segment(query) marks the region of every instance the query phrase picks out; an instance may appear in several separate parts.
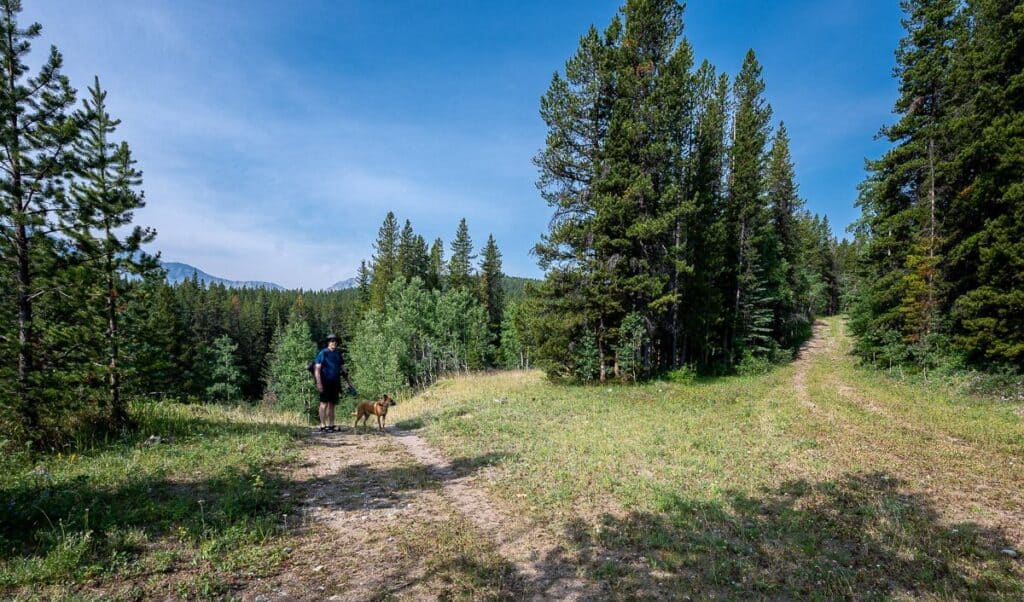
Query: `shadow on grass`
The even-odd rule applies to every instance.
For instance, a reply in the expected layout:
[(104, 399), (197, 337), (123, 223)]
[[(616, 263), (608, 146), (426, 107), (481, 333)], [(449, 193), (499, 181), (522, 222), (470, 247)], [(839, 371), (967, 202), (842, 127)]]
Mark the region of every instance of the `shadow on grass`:
[[(288, 478), (284, 459), (258, 455), (251, 461), (211, 468), (207, 457), (205, 474), (188, 475), (187, 455), (197, 449), (192, 443), (199, 441), (205, 454), (213, 455), (239, 445), (253, 445), (251, 436), (271, 430), (287, 437), (309, 430), (278, 424), (219, 421), (212, 417), (176, 417), (151, 423), (152, 427), (116, 443), (87, 450), (91, 469), (73, 477), (50, 473), (42, 467), (0, 484), (0, 588), (69, 581), (117, 570), (115, 566), (151, 553), (154, 541), (180, 540), (196, 553), (216, 558), (301, 526), (294, 508), (306, 495), (320, 495), (316, 503), (346, 510), (398, 507), (419, 491), (438, 488), (440, 481), (423, 466), (396, 466), (386, 456), (377, 464), (349, 465), (334, 475), (315, 479)], [(124, 474), (135, 464), (121, 459), (146, 448), (148, 434), (161, 436), (157, 461), (133, 474)], [(499, 460), (497, 456), (458, 459), (453, 465), (452, 479)], [(316, 443), (327, 447), (351, 445), (352, 437), (373, 436), (355, 433), (331, 435)], [(505, 570), (481, 565), (479, 571), (468, 565), (457, 571), (467, 580), (477, 573), (485, 580)], [(457, 570), (456, 566), (437, 569), (446, 574)]]
[[(0, 482), (0, 587), (79, 580), (82, 576), (141, 569), (127, 566), (146, 553), (152, 539), (169, 538), (189, 543), (186, 547), (225, 551), (264, 541), (283, 529), (280, 518), (293, 504), (283, 493), (290, 484), (279, 475), (285, 460), (275, 458), (271, 448), (259, 449), (261, 435), (293, 437), (305, 431), (294, 426), (245, 418), (227, 419), (222, 411), (168, 406), (141, 409), (135, 417), (140, 429), (119, 438), (99, 442), (78, 452), (80, 458), (73, 464), (48, 453), (32, 471), (26, 465)], [(233, 465), (216, 466), (219, 453), (242, 451), (248, 446), (253, 456), (238, 455)], [(205, 473), (195, 462), (206, 463)]]
[(883, 473), (850, 474), (839, 480), (811, 483), (799, 479), (753, 496), (731, 492), (722, 503), (695, 501), (669, 491), (656, 495), (657, 512), (634, 512), (620, 518), (605, 514), (598, 522), (571, 521), (566, 529), (588, 573), (617, 595), (651, 597), (690, 595), (696, 598), (889, 598), (895, 595), (1019, 599), (1024, 593), (1024, 571), (1020, 561), (999, 552), (1010, 546), (1004, 534), (972, 524), (947, 525), (940, 520), (933, 501), (923, 495), (901, 492), (902, 482)]

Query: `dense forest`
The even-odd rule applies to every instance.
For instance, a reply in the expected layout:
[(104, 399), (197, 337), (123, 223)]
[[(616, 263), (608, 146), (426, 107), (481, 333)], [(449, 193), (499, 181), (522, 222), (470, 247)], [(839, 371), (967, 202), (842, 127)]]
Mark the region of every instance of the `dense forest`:
[(682, 6), (673, 0), (627, 3), (602, 32), (592, 26), (542, 99), (541, 114), (548, 127), (546, 146), (536, 157), (541, 193), (555, 211), (549, 231), (535, 249), (547, 276), (534, 301), (538, 319), (539, 358), (550, 372), (582, 379), (632, 378), (687, 365), (716, 373), (786, 357), (809, 335), (814, 316), (839, 311), (844, 265), (853, 256), (848, 244), (836, 242), (826, 218), (808, 214), (798, 193), (785, 124), (774, 125), (760, 64), (752, 50), (747, 53), (740, 71), (732, 80), (706, 61), (696, 65), (692, 48), (683, 35)]
[(757, 371), (792, 357), (818, 316), (848, 312), (861, 358), (883, 365), (1021, 372), (1024, 361), (1024, 7), (1004, 0), (917, 0), (904, 2), (906, 34), (897, 51), (898, 121), (882, 130), (892, 148), (870, 165), (858, 202), (864, 212), (850, 240), (837, 240), (827, 219), (804, 209), (785, 125), (774, 118), (760, 64), (751, 49), (733, 78), (696, 58), (683, 32), (683, 7), (673, 0), (628, 1), (603, 30), (591, 26), (539, 102), (548, 137), (535, 158), (540, 193), (553, 212), (549, 228), (533, 250), (546, 276), (541, 283), (506, 276), (493, 235), (477, 250), (462, 219), (449, 244), (419, 235), (389, 212), (354, 289), (334, 292), (232, 289), (191, 280), (172, 287), (149, 249), (159, 244), (154, 230), (133, 224), (134, 211), (144, 206), (142, 175), (127, 143), (117, 139), (118, 120), (106, 111), (106, 93), (97, 78), (82, 97), (61, 72), (62, 57), (54, 47), (31, 69), (31, 45), (42, 27), (19, 24), (20, 2), (0, 0), (0, 382), (0, 439), (52, 447), (84, 433), (115, 432), (132, 427), (127, 404), (136, 399), (166, 398), (196, 402), (258, 401), (301, 410), (314, 396), (306, 365), (328, 332), (338, 332), (363, 397), (426, 387), (444, 374), (486, 369), (542, 367), (550, 376), (577, 381), (634, 381), (675, 370), (718, 374)]
[(1024, 4), (1006, 0), (905, 0), (905, 34), (896, 53), (900, 92), (895, 108), (900, 120), (881, 131), (893, 146), (884, 156), (870, 163), (859, 201), (863, 213), (856, 232), (862, 248), (851, 319), (859, 355), (882, 365), (905, 364), (925, 369), (969, 365), (990, 369), (1024, 371)]

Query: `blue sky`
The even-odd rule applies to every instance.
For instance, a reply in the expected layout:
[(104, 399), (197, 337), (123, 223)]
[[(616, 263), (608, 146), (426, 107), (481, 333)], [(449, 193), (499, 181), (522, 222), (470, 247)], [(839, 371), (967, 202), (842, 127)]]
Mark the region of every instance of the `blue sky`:
[[(493, 233), (503, 254), (507, 274), (541, 276), (529, 250), (545, 230), (551, 213), (535, 189), (536, 171), (530, 160), (544, 143), (545, 128), (538, 115), (539, 98), (591, 23), (603, 29), (620, 5), (619, 1), (537, 2), (343, 2), (118, 1), (28, 2), (22, 19), (42, 22), (43, 34), (36, 51), (54, 43), (65, 56), (65, 72), (81, 92), (99, 74), (112, 113), (124, 121), (118, 133), (130, 143), (143, 170), (148, 206), (137, 214), (137, 222), (158, 228), (157, 248), (168, 261), (184, 261), (226, 278), (271, 280), (290, 287), (321, 288), (355, 274), (359, 259), (368, 258), (381, 220), (390, 209), (428, 239), (452, 239), (459, 217), (466, 217), (478, 247)], [(686, 33), (698, 60), (705, 58), (732, 75), (752, 46), (763, 64), (767, 99), (789, 130), (800, 190), (810, 209), (827, 215), (839, 234), (858, 215), (853, 205), (865, 158), (878, 156), (886, 147), (874, 137), (880, 126), (892, 121), (894, 48), (901, 34), (897, 1), (691, 1), (685, 12)]]

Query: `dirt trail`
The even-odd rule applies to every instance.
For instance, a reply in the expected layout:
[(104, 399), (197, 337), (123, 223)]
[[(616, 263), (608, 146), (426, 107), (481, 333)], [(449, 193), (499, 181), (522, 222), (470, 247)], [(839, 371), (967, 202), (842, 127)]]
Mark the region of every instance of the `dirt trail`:
[(526, 593), (534, 599), (557, 600), (580, 600), (594, 597), (598, 591), (579, 575), (568, 553), (547, 530), (515, 517), (498, 507), (483, 490), (476, 486), (472, 475), (463, 474), (439, 452), (414, 433), (392, 428), (388, 429), (411, 455), (427, 468), (433, 476), (443, 483), (444, 492), (458, 510), (495, 544), (500, 554), (514, 565), (526, 580)]
[(452, 597), (577, 600), (594, 598), (598, 590), (579, 577), (574, 562), (548, 532), (502, 510), (475, 483), (473, 462), (450, 462), (414, 433), (389, 428), (389, 436), (367, 429), (345, 429), (335, 434), (312, 434), (306, 449), (306, 459), (293, 473), (301, 514), (293, 520), (304, 534), (300, 548), (291, 552), (285, 571), (268, 579), (256, 580), (239, 596), (258, 602), (274, 600), (349, 600), (404, 599), (423, 600)]
[[(829, 324), (819, 320), (814, 326), (813, 336), (801, 349), (795, 364), (792, 383), (798, 401), (816, 419), (827, 425), (832, 437), (822, 443), (830, 459), (826, 464), (833, 471), (868, 468), (892, 474), (905, 482), (907, 491), (923, 493), (937, 502), (943, 515), (950, 521), (966, 521), (1000, 529), (1018, 545), (1024, 544), (1024, 508), (1019, 493), (1024, 482), (1024, 473), (1016, 459), (987, 449), (933, 427), (913, 423), (894, 407), (886, 407), (872, 400), (869, 393), (844, 380), (837, 371), (816, 371), (816, 380), (811, 383), (811, 372), (824, 361), (832, 365), (849, 360), (843, 356), (839, 340), (844, 335), (842, 323), (838, 324), (838, 335), (828, 332)], [(857, 409), (865, 411), (866, 416), (856, 417)]]

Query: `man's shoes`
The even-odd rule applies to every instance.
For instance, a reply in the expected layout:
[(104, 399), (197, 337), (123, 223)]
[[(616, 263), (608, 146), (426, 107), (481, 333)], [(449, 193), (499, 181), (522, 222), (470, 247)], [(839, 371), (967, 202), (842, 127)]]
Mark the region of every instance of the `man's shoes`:
[(333, 425), (331, 425), (326, 427), (327, 432), (336, 432), (337, 428)]
[(328, 427), (324, 426), (320, 426), (319, 428), (319, 432), (323, 433), (328, 432)]

